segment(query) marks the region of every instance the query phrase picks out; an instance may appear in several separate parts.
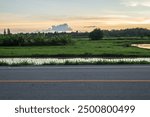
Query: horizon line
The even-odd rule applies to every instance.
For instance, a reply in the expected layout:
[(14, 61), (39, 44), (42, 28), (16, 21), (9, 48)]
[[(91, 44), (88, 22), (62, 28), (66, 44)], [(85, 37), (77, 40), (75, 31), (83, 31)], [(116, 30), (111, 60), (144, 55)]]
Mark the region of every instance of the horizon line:
[[(88, 33), (92, 31), (78, 31), (80, 30), (72, 31), (52, 31), (42, 32), (42, 30), (40, 31), (36, 30), (38, 31), (33, 31), (29, 32), (31, 31), (27, 32), (22, 32), (24, 31), (16, 32), (11, 32), (12, 35), (13, 34), (17, 34), (24, 33), (22, 34), (31, 33), (78, 33), (76, 32), (81, 33)], [(147, 27), (143, 28), (145, 27), (136, 27), (126, 28), (114, 29), (116, 28), (112, 29), (103, 29), (98, 27), (94, 27), (96, 28), (93, 28), (93, 30), (96, 29), (100, 29), (104, 31), (111, 31), (116, 30), (117, 31), (131, 29), (141, 29), (150, 30), (150, 28), (145, 28)], [(4, 30), (8, 30), (9, 29), (11, 31), (12, 31), (11, 28), (5, 28), (4, 27), (3, 32), (0, 32), (0, 34), (4, 34)]]

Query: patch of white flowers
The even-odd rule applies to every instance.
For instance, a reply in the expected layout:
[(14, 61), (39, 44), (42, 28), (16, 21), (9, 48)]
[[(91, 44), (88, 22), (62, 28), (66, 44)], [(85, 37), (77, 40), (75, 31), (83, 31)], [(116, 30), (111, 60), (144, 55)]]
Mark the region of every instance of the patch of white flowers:
[(10, 65), (13, 64), (17, 64), (26, 63), (36, 65), (51, 64), (65, 64), (66, 62), (73, 63), (90, 63), (103, 62), (101, 63), (106, 62), (106, 63), (109, 62), (107, 63), (113, 62), (111, 63), (122, 62), (140, 62), (144, 61), (146, 62), (150, 62), (150, 58), (0, 58), (0, 62), (2, 63), (6, 63)]

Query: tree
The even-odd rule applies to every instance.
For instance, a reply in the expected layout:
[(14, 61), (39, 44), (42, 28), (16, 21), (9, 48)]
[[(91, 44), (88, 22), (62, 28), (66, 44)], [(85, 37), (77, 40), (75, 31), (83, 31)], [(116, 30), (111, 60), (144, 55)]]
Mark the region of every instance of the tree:
[(4, 29), (4, 35), (6, 35), (6, 29)]
[(9, 27), (7, 30), (7, 34), (10, 35), (11, 33)]
[(92, 40), (99, 40), (103, 38), (103, 31), (100, 29), (94, 29), (91, 33), (90, 31), (89, 38)]

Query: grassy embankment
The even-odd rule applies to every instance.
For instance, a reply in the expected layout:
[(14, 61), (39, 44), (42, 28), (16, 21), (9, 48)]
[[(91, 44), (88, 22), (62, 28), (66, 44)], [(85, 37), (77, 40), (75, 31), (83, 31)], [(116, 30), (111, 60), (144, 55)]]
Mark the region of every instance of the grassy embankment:
[(24, 46), (20, 47), (10, 46), (0, 46), (0, 57), (150, 57), (150, 50), (146, 49), (142, 49), (134, 47), (131, 47), (131, 44), (142, 43), (150, 43), (150, 40), (148, 39), (137, 39), (139, 40), (131, 39), (125, 39), (115, 40), (111, 39), (107, 40), (92, 41), (80, 39), (79, 39), (74, 42), (76, 43), (72, 45), (62, 46)]

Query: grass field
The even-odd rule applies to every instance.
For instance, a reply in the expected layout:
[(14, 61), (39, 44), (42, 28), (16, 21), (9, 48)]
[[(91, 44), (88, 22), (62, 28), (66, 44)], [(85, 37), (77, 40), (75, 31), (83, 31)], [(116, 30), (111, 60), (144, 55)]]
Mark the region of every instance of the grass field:
[(150, 40), (147, 39), (143, 40), (133, 40), (129, 39), (117, 40), (101, 40), (97, 41), (81, 40), (77, 39), (79, 40), (76, 40), (74, 45), (62, 46), (35, 46), (13, 47), (15, 46), (8, 47), (4, 46), (6, 47), (1, 46), (0, 49), (0, 57), (150, 57), (150, 50), (146, 49), (142, 49), (134, 47), (131, 47), (131, 44), (139, 44), (143, 43), (145, 44), (150, 43)]

